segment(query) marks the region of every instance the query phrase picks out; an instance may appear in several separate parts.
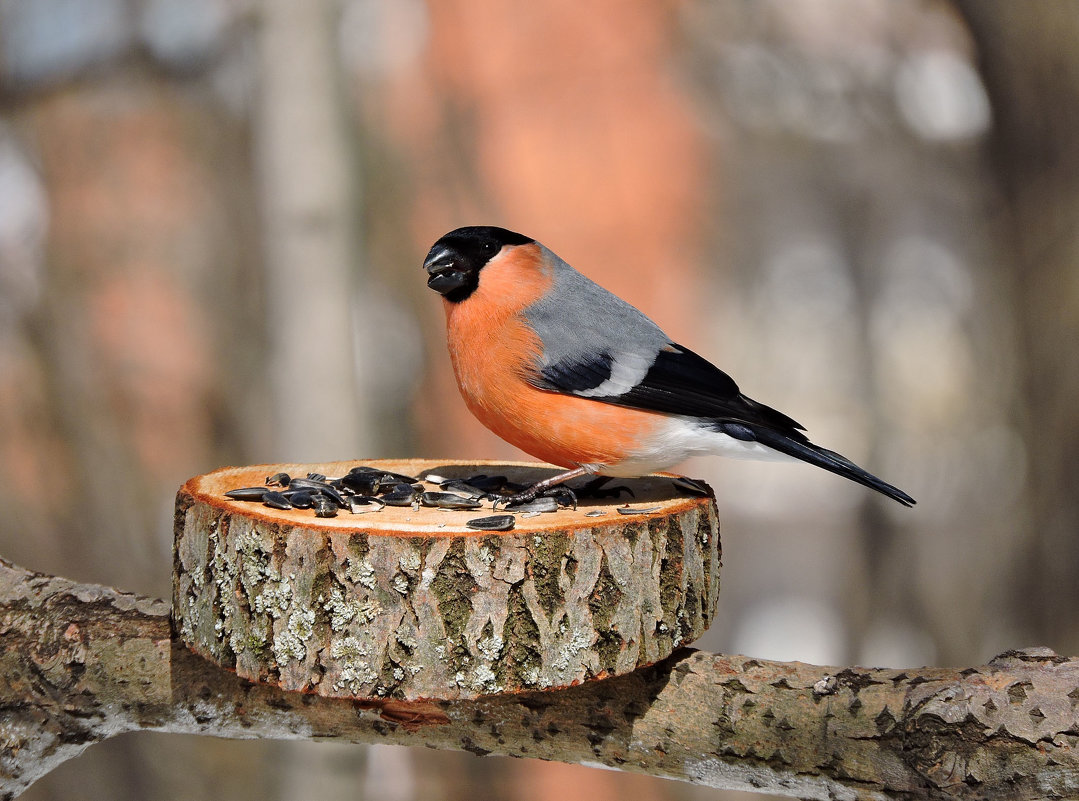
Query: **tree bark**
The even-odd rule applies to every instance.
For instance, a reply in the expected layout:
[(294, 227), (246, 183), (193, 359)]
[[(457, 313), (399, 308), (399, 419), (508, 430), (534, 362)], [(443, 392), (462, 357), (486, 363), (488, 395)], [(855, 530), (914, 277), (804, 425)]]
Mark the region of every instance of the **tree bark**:
[(322, 739), (403, 744), (601, 765), (717, 787), (764, 791), (808, 798), (1067, 798), (1079, 795), (1079, 660), (1059, 657), (1044, 649), (1008, 653), (979, 668), (900, 670), (821, 667), (681, 650), (664, 661), (632, 673), (563, 690), (489, 696), (473, 701), (417, 702), (331, 699), (249, 682), (193, 654), (172, 640), (167, 603), (26, 571), (0, 560), (0, 797), (13, 798), (35, 780), (95, 742), (129, 730), (157, 730), (235, 738)]
[[(319, 518), (309, 510), (275, 510), (258, 503), (229, 500), (225, 491), (260, 484), (273, 474), (341, 476), (357, 463), (231, 467), (190, 479), (177, 495), (173, 609), (177, 633), (198, 653), (246, 678), (325, 696), (406, 700), (472, 698), (491, 693), (554, 689), (623, 673), (657, 662), (704, 633), (714, 616), (719, 592), (719, 531), (714, 496), (686, 495), (661, 476), (622, 481), (635, 495), (619, 514), (610, 502), (531, 516), (516, 515), (512, 531), (483, 533), (465, 527), (469, 519), (491, 515), (491, 509), (455, 510), (388, 506), (376, 513)], [(417, 477), (431, 473), (463, 478), (481, 473), (505, 475), (516, 483), (531, 484), (558, 471), (533, 465), (411, 460), (370, 462), (378, 468)]]

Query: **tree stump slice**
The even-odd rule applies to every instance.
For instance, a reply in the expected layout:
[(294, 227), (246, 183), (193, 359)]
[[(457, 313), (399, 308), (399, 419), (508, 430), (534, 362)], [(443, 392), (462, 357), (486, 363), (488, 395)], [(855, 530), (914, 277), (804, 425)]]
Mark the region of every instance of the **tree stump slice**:
[[(311, 510), (275, 510), (256, 502), (232, 501), (222, 493), (235, 488), (261, 485), (272, 473), (343, 475), (360, 461), (310, 465), (283, 464), (221, 469), (189, 480), (178, 492), (175, 521), (173, 624), (177, 636), (195, 652), (249, 680), (325, 696), (364, 699), (472, 699), (482, 695), (559, 688), (630, 671), (655, 662), (702, 635), (713, 618), (718, 601), (720, 558), (718, 518), (714, 497), (688, 496), (663, 475), (616, 481), (634, 489), (628, 506), (648, 513), (624, 515), (615, 510), (627, 500), (586, 500), (577, 508), (525, 518), (518, 513), (514, 530), (498, 533), (469, 530), (464, 521), (494, 513), (488, 507), (472, 511), (390, 507), (358, 516), (342, 510), (336, 518), (317, 518)], [(462, 478), (479, 473), (506, 475), (512, 482), (531, 483), (556, 472), (542, 464), (409, 460), (362, 463), (422, 478), (427, 472)]]

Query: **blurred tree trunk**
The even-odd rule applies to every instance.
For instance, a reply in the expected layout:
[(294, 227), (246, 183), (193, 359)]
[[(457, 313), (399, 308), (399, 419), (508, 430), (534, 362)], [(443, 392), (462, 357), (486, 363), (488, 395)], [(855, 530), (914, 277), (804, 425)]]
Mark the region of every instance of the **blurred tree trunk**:
[(1031, 490), (1030, 528), (1026, 559), (1019, 565), (1017, 614), (1027, 616), (1020, 624), (1040, 639), (1055, 634), (1063, 639), (1052, 644), (1068, 651), (1079, 647), (1079, 623), (1072, 613), (1079, 599), (1079, 550), (1075, 543), (1079, 525), (1079, 498), (1074, 481), (1079, 472), (1079, 384), (1076, 349), (1079, 338), (1079, 48), (1079, 6), (1068, 0), (1041, 0), (1024, 3), (986, 3), (975, 0), (957, 0), (978, 45), (982, 75), (995, 113), (990, 157), (1005, 197), (1004, 225), (997, 226), (1002, 246), (1012, 257), (1011, 288), (1015, 298), (1022, 355), (1023, 415)]
[[(360, 260), (356, 231), (359, 181), (340, 66), (337, 27), (338, 4), (330, 0), (263, 0), (259, 8), (259, 94), (252, 131), (261, 193), (271, 396), (271, 454), (288, 462), (369, 455), (375, 447), (371, 416), (372, 388), (361, 383), (368, 371), (358, 370), (355, 334), (365, 315), (353, 305), (364, 301), (362, 295), (353, 296), (354, 271)], [(324, 749), (309, 743), (292, 743), (278, 749), (278, 797), (284, 801), (317, 797), (328, 801), (349, 797), (366, 768), (365, 750), (335, 745)]]
[[(359, 262), (354, 234), (357, 177), (346, 130), (347, 123), (334, 32), (334, 4), (324, 0), (299, 4), (288, 0), (265, 0), (260, 8), (260, 94), (254, 129), (262, 192), (266, 273), (269, 314), (270, 369), (273, 400), (274, 452), (287, 462), (354, 456), (372, 447), (372, 429), (366, 407), (368, 392), (358, 390), (353, 338), (351, 270)], [(320, 391), (310, 392), (313, 382)]]
[[(6, 513), (0, 537), (10, 537), (33, 564), (77, 575), (95, 575), (157, 595), (167, 591), (170, 547), (163, 522), (178, 480), (223, 459), (233, 460), (248, 446), (245, 427), (232, 425), (247, 401), (259, 398), (258, 337), (249, 259), (252, 243), (246, 214), (251, 202), (246, 140), (240, 127), (199, 90), (183, 92), (159, 77), (120, 70), (93, 83), (24, 95), (14, 107), (12, 116), (35, 155), (49, 199), (50, 216), (44, 296), (29, 321), (25, 358), (33, 367), (22, 389), (41, 387), (27, 399), (4, 399), (28, 412), (18, 425), (31, 445), (20, 454), (6, 451), (5, 467), (13, 477), (0, 494)], [(263, 797), (272, 784), (258, 768), (254, 749), (176, 738), (119, 740), (85, 759), (78, 797), (131, 799), (169, 795), (187, 758), (207, 759), (207, 786), (233, 798), (235, 788), (250, 788), (251, 797)], [(70, 792), (71, 783), (56, 775), (32, 791), (34, 798), (60, 797)], [(237, 377), (232, 388), (218, 380), (222, 373)]]

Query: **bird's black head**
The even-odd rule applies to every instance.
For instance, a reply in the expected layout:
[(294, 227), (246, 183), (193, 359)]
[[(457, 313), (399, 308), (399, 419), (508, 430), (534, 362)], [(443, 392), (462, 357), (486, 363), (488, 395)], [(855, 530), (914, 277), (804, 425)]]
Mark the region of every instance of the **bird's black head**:
[(429, 275), (428, 286), (441, 294), (449, 301), (459, 302), (469, 297), (478, 285), (480, 270), (507, 245), (512, 246), (528, 244), (535, 240), (503, 228), (488, 226), (471, 226), (456, 229), (443, 236), (432, 246), (423, 264)]

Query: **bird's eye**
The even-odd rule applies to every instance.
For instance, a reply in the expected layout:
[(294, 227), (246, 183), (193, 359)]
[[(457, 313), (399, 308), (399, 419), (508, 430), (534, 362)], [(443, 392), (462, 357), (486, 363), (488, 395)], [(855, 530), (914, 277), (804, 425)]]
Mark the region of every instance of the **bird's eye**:
[(488, 241), (483, 243), (483, 249), (485, 253), (493, 254), (499, 249), (496, 243), (492, 241)]

